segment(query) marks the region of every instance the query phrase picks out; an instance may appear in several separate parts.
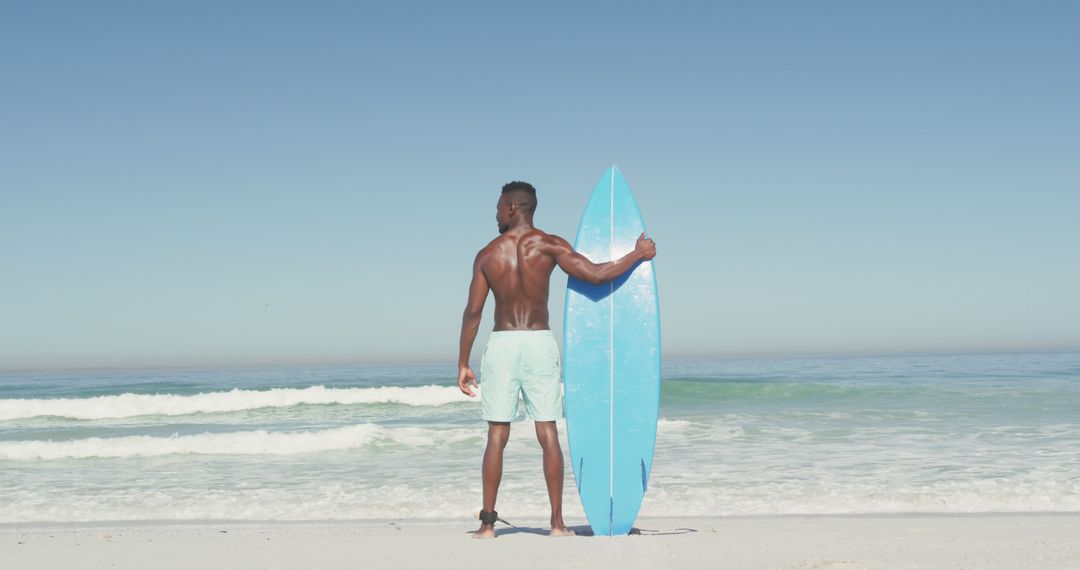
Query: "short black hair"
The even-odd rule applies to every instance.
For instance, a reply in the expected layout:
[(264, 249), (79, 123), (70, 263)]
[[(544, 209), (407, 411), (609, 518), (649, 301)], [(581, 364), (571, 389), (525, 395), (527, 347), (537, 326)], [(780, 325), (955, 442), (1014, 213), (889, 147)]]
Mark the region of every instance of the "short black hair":
[(521, 181), (512, 181), (502, 186), (502, 195), (509, 195), (513, 203), (526, 212), (531, 213), (535, 211), (537, 205), (536, 190), (531, 184)]

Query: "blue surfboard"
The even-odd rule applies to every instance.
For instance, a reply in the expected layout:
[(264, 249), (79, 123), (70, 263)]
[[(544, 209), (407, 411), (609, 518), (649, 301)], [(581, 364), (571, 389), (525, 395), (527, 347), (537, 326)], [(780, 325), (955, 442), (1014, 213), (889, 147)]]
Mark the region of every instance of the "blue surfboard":
[[(657, 288), (652, 261), (641, 262), (613, 282), (596, 286), (570, 277), (565, 300), (563, 358), (565, 406), (569, 447), (577, 487), (588, 521), (596, 535), (628, 534), (638, 514), (651, 472), (659, 409), (660, 383), (660, 333)], [(595, 263), (616, 259), (633, 250), (638, 236), (645, 231), (643, 219), (627, 184), (618, 169), (613, 165), (596, 184), (581, 219), (574, 248)]]

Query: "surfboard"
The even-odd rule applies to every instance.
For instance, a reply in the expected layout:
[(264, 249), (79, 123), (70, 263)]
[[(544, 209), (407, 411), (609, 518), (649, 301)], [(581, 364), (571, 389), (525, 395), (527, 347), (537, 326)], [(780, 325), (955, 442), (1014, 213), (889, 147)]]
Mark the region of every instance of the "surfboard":
[[(652, 467), (659, 408), (660, 384), (660, 332), (657, 287), (652, 261), (640, 262), (610, 284), (594, 285), (572, 278), (568, 281), (564, 313), (563, 365), (565, 410), (570, 452), (579, 498), (595, 535), (629, 534), (640, 509)], [(638, 237), (646, 228), (631, 190), (619, 170), (613, 165), (597, 183), (584, 210), (573, 248), (595, 263), (616, 259), (633, 250)]]

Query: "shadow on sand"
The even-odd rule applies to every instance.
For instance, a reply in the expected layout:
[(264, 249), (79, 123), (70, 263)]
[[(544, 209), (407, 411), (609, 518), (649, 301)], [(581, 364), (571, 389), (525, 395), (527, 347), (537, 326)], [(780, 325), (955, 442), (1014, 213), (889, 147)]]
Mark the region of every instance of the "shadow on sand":
[[(532, 534), (542, 536), (548, 536), (550, 529), (546, 527), (530, 527), (509, 525), (511, 528), (498, 528), (496, 531), (496, 537), (506, 536), (516, 534)], [(656, 536), (686, 534), (698, 532), (696, 529), (686, 528), (682, 528), (667, 530), (656, 530), (633, 528), (629, 535), (648, 536)], [(575, 535), (581, 537), (589, 537), (596, 536), (589, 525), (568, 526), (567, 528), (575, 532)], [(470, 535), (475, 534), (475, 530), (466, 532)]]

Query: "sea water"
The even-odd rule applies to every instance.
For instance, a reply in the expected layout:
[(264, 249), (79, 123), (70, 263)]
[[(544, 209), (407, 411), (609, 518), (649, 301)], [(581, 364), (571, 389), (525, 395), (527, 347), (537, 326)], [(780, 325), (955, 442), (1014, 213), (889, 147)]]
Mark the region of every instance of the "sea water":
[[(477, 401), (459, 393), (453, 365), (405, 365), (252, 369), (191, 369), (11, 372), (0, 374), (0, 523), (194, 519), (299, 520), (469, 517), (481, 507), (480, 465), (487, 434)], [(640, 517), (682, 516), (871, 513), (1080, 512), (1080, 353), (1034, 354), (957, 354), (668, 360), (664, 365), (655, 462)], [(512, 425), (497, 508), (506, 519), (545, 519), (549, 512), (534, 424), (524, 419)], [(571, 525), (585, 522), (568, 461), (564, 512)], [(566, 454), (565, 422), (558, 422)]]

